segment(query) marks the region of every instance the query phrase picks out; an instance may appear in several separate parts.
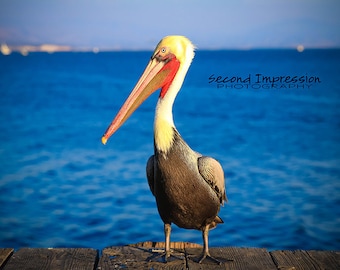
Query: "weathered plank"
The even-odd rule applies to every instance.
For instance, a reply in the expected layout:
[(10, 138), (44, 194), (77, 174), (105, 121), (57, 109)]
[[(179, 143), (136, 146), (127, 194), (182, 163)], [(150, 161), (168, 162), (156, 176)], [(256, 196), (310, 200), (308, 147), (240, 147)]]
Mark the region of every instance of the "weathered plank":
[[(186, 251), (190, 259), (188, 261), (188, 269), (210, 269), (212, 270), (217, 269), (244, 270), (242, 269), (259, 270), (275, 270), (277, 269), (270, 255), (266, 249), (260, 248), (245, 248), (226, 247), (222, 248), (209, 248), (211, 256), (223, 263), (220, 265), (216, 264), (214, 261), (207, 259), (200, 264), (198, 264), (194, 258), (198, 258), (203, 250), (197, 249), (187, 248)], [(195, 255), (192, 257), (190, 256)]]
[(14, 250), (15, 249), (9, 248), (0, 248), (0, 269), (3, 269), (3, 267), (12, 254), (13, 254)]
[(270, 253), (278, 269), (283, 270), (319, 270), (324, 269), (333, 270), (340, 270), (340, 252), (330, 251), (312, 251), (298, 250), (294, 251), (287, 250), (283, 251), (274, 251)]
[(59, 270), (63, 269), (86, 270), (91, 270), (95, 269), (96, 264), (98, 260), (98, 251), (93, 249), (77, 248), (58, 248), (54, 249), (32, 248), (23, 248), (14, 253), (14, 254), (6, 264), (3, 270), (19, 270), (17, 269), (26, 270)]
[(162, 252), (164, 247), (164, 243), (150, 242), (145, 242), (123, 247), (111, 247), (104, 249), (98, 265), (98, 270), (108, 270), (120, 268), (137, 269), (209, 269), (227, 269), (234, 270), (244, 269), (275, 270), (277, 269), (269, 253), (266, 249), (254, 248), (210, 248), (210, 252), (213, 257), (221, 261), (221, 266), (214, 261), (207, 259), (200, 264), (196, 262), (202, 251), (202, 246), (196, 244), (179, 242), (171, 242), (171, 247), (177, 257), (169, 262), (165, 263), (159, 258), (157, 258), (157, 251)]
[(175, 270), (186, 269), (186, 258), (184, 255), (184, 246), (198, 246), (200, 245), (180, 242), (171, 242), (171, 249), (174, 249), (175, 253), (179, 257), (166, 263), (163, 262), (162, 258), (157, 255), (161, 255), (164, 248), (164, 243), (160, 242), (145, 242), (127, 246), (121, 246), (105, 248), (102, 252), (102, 255), (99, 261), (98, 270), (108, 270), (124, 268), (131, 269), (166, 269)]
[(318, 265), (320, 265), (320, 269), (340, 269), (340, 251), (318, 251), (310, 250), (312, 251), (307, 251), (307, 252), (311, 258), (312, 258), (318, 262)]

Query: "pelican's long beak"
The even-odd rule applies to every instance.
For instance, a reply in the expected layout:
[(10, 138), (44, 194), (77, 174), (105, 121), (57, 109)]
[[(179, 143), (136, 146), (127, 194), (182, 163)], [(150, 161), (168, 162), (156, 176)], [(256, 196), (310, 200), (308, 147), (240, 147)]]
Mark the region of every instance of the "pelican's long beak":
[(169, 63), (172, 61), (160, 61), (154, 56), (150, 61), (140, 78), (136, 85), (123, 105), (112, 122), (107, 129), (105, 133), (102, 138), (102, 143), (105, 144), (111, 135), (118, 130), (121, 126), (141, 104), (154, 92), (158, 89), (169, 83), (173, 78), (178, 68), (174, 70), (173, 65)]

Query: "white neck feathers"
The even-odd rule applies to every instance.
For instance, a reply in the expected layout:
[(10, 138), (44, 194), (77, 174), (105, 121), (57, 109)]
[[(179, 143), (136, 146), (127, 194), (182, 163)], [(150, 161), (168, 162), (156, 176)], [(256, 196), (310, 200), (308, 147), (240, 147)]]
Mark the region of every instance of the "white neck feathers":
[(186, 74), (189, 68), (191, 63), (194, 56), (194, 48), (192, 44), (189, 44), (186, 49), (185, 55), (183, 63), (181, 62), (180, 66), (168, 90), (163, 98), (160, 97), (157, 104), (154, 125), (154, 130), (155, 142), (157, 149), (161, 151), (166, 153), (170, 148), (172, 144), (173, 140), (173, 128), (175, 128), (172, 111), (174, 101), (183, 83)]

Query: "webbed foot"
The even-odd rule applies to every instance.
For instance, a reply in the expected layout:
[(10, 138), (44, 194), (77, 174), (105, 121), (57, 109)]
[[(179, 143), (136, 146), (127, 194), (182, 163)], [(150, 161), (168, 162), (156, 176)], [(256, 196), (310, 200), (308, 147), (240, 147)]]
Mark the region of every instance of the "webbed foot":
[(202, 254), (197, 260), (197, 262), (201, 264), (204, 260), (209, 259), (216, 263), (216, 264), (221, 265), (222, 265), (223, 262), (213, 257), (209, 254)]
[(196, 262), (200, 264), (204, 261), (208, 261), (208, 260), (218, 265), (221, 265), (227, 262), (230, 262), (234, 260), (230, 259), (218, 259), (212, 256), (211, 256), (209, 252), (203, 252), (201, 256), (199, 258), (193, 259)]
[(175, 251), (173, 250), (165, 251), (165, 249), (151, 249), (151, 252), (155, 254), (148, 258), (150, 262), (151, 261), (161, 262), (165, 263), (180, 260), (184, 260), (185, 258), (185, 254), (181, 252)]

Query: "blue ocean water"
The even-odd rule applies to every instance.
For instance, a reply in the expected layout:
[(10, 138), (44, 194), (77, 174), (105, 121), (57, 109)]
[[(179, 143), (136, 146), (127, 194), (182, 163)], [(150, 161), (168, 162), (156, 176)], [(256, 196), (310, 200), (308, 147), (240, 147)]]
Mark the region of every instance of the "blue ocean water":
[[(140, 76), (152, 52), (106, 52), (100, 53), (32, 53), (25, 57), (15, 53), (0, 58), (0, 247), (88, 247), (100, 249), (108, 246), (148, 241), (163, 241), (163, 225), (158, 215), (154, 198), (149, 190), (145, 175), (145, 164), (153, 149), (153, 129), (154, 108), (158, 97), (155, 93), (141, 106), (104, 147), (101, 143), (101, 136)], [(194, 150), (218, 159), (225, 170), (228, 202), (219, 213), (224, 222), (210, 233), (210, 246), (264, 247), (270, 249), (313, 249), (340, 250), (340, 50), (306, 50), (302, 53), (292, 50), (205, 51), (198, 50), (174, 107), (175, 123), (182, 136)], [(172, 240), (202, 243), (200, 231), (180, 229), (173, 225)]]

